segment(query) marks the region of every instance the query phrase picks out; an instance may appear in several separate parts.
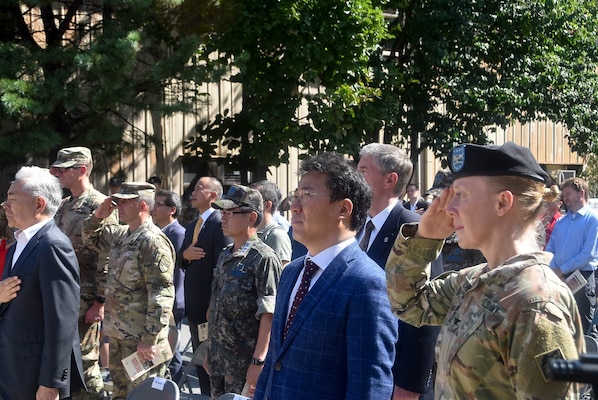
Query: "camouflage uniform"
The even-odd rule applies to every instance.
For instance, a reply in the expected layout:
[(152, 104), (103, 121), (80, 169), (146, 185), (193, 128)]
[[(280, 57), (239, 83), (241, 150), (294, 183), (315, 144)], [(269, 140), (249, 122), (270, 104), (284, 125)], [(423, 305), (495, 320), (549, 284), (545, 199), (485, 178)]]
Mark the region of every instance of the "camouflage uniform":
[[(75, 198), (70, 196), (63, 200), (54, 218), (57, 225), (69, 238), (74, 248), (80, 267), (80, 278), (81, 292), (79, 316), (79, 331), (82, 348), (82, 356), (84, 376), (88, 394), (81, 392), (74, 398), (103, 399), (103, 383), (98, 362), (99, 356), (99, 344), (100, 322), (86, 323), (85, 319), (86, 313), (93, 304), (96, 296), (104, 297), (107, 268), (107, 252), (100, 257), (102, 261), (98, 262), (98, 252), (85, 246), (81, 235), (83, 223), (107, 197), (91, 187)], [(109, 221), (117, 222), (116, 212), (109, 217)]]
[[(233, 244), (229, 244), (221, 253), (215, 269), (209, 313), (208, 354), (208, 367), (211, 377), (220, 376), (233, 380), (226, 382), (233, 387), (237, 387), (236, 393), (241, 393), (245, 382), (245, 376), (257, 342), (261, 314), (274, 312), (276, 289), (283, 269), (280, 260), (270, 247), (254, 236), (247, 241), (238, 251), (232, 252)], [(214, 385), (212, 385), (212, 396), (214, 396)]]
[(168, 330), (174, 302), (174, 292), (173, 279), (175, 252), (171, 243), (161, 230), (148, 219), (131, 233), (127, 225), (112, 224), (92, 216), (84, 222), (83, 236), (85, 243), (100, 249), (109, 249), (109, 269), (106, 286), (106, 315), (104, 323), (104, 331), (110, 338), (110, 370), (114, 386), (113, 399), (124, 399), (134, 386), (149, 376), (164, 376), (168, 366), (163, 363), (131, 383), (128, 378), (121, 362), (123, 358), (135, 352), (139, 342), (167, 346)]
[(456, 272), (448, 272), (429, 282), (426, 275), (427, 264), (436, 258), (443, 244), (441, 240), (405, 238), (413, 235), (417, 229), (406, 224), (396, 240), (386, 266), (388, 292), (393, 311), (403, 320), (414, 325), (442, 325), (436, 348), (437, 370), (435, 392), (437, 399), (578, 399), (578, 385), (565, 382), (549, 382), (544, 379), (539, 366), (543, 353), (559, 350), (565, 359), (576, 359), (583, 348), (583, 334), (580, 317), (573, 296), (568, 288), (548, 267), (551, 257), (550, 253), (540, 252), (521, 255), (490, 271), (485, 263)]

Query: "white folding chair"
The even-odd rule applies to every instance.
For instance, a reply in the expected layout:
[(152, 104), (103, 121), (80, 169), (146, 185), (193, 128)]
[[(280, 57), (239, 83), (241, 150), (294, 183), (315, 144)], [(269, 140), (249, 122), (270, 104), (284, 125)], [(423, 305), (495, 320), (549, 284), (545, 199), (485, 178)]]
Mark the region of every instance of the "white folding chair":
[(240, 395), (232, 393), (226, 393), (226, 394), (219, 396), (217, 400), (251, 400), (249, 399), (251, 398)]
[(178, 383), (179, 387), (183, 389), (189, 377), (190, 371), (198, 365), (202, 365), (205, 358), (207, 354), (207, 341), (202, 341), (199, 345), (195, 352), (193, 354), (189, 362), (185, 367), (182, 374), (181, 378)]
[(173, 381), (165, 378), (157, 377), (150, 377), (138, 384), (130, 393), (127, 397), (127, 400), (180, 400), (180, 392), (177, 384)]

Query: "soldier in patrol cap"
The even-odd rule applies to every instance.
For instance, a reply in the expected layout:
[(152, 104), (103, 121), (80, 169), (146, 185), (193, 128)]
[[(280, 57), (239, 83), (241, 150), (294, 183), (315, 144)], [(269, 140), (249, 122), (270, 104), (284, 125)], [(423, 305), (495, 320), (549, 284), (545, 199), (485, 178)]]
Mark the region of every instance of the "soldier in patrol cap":
[[(81, 343), (84, 376), (87, 389), (87, 393), (81, 392), (75, 395), (73, 399), (103, 399), (104, 388), (99, 365), (100, 325), (104, 317), (105, 285), (107, 273), (107, 252), (100, 254), (96, 251), (85, 246), (82, 240), (81, 233), (84, 220), (92, 214), (107, 197), (94, 188), (90, 180), (90, 176), (93, 166), (91, 151), (85, 147), (70, 147), (61, 149), (57, 155), (57, 160), (51, 165), (50, 172), (59, 179), (62, 186), (70, 191), (70, 195), (63, 199), (54, 218), (57, 225), (71, 240), (80, 266), (80, 278), (81, 292), (79, 322), (79, 331)], [(107, 217), (116, 223), (116, 212)]]
[[(415, 325), (442, 325), (436, 351), (437, 368), (435, 394), (437, 398), (524, 399), (579, 399), (577, 384), (549, 381), (542, 368), (549, 358), (577, 359), (583, 348), (583, 331), (575, 300), (570, 290), (548, 266), (552, 255), (539, 249), (536, 239), (536, 223), (546, 197), (554, 194), (547, 188), (551, 180), (528, 149), (510, 142), (500, 146), (459, 145), (448, 155), (454, 183), (436, 198), (418, 224), (404, 224), (386, 265), (388, 294), (393, 310), (402, 320)], [(481, 250), (488, 262), (458, 271), (450, 271), (431, 281), (427, 279), (427, 265), (441, 250), (445, 238), (454, 232), (458, 235), (460, 247)]]
[(221, 211), (223, 233), (234, 241), (222, 250), (215, 268), (209, 312), (207, 369), (210, 375), (211, 393), (212, 398), (216, 398), (228, 392), (241, 393), (246, 381), (253, 392), (267, 353), (277, 287), (282, 269), (281, 261), (271, 248), (260, 240), (257, 235), (257, 228), (263, 217), (263, 202), (260, 192), (241, 185), (233, 185), (222, 199), (214, 202), (213, 207)]
[[(110, 336), (110, 349), (109, 366), (114, 386), (112, 399), (125, 399), (136, 384), (151, 376), (164, 376), (167, 369), (167, 363), (172, 354), (167, 339), (174, 301), (173, 279), (175, 252), (171, 242), (161, 230), (152, 221), (150, 213), (154, 205), (154, 185), (144, 182), (124, 182), (121, 191), (106, 199), (84, 223), (83, 236), (85, 244), (99, 251), (109, 250), (109, 269), (106, 287), (106, 316), (104, 324), (104, 332)], [(167, 362), (159, 364), (133, 382), (129, 379), (120, 360), (136, 352), (143, 361), (150, 361), (160, 352), (167, 358)], [(114, 209), (118, 209), (119, 219), (126, 226), (107, 219)]]

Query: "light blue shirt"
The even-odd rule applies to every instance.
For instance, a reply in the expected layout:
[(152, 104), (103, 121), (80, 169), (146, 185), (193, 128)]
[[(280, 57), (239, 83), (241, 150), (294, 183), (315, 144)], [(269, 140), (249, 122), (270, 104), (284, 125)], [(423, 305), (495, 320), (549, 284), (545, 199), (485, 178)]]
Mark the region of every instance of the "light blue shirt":
[(598, 215), (592, 211), (590, 207), (586, 205), (575, 213), (569, 212), (562, 217), (557, 221), (545, 251), (552, 252), (554, 256), (550, 264), (550, 268), (559, 268), (564, 275), (569, 274), (576, 270), (587, 271), (594, 271), (598, 265)]

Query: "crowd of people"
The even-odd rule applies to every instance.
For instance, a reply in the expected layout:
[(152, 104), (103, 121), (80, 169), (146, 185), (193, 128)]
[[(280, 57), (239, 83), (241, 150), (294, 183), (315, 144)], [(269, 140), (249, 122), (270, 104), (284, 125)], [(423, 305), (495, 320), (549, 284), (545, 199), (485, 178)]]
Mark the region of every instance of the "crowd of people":
[[(112, 399), (124, 399), (143, 379), (153, 376), (181, 379), (182, 357), (169, 341), (169, 332), (188, 320), (193, 350), (206, 346), (206, 360), (197, 367), (200, 391), (214, 399), (230, 391), (260, 400), (414, 399), (579, 399), (577, 384), (547, 379), (544, 367), (550, 358), (576, 359), (584, 349), (584, 335), (596, 336), (594, 272), (598, 263), (598, 217), (588, 206), (589, 187), (581, 178), (570, 178), (557, 187), (527, 149), (510, 142), (500, 146), (459, 145), (449, 153), (449, 170), (439, 171), (432, 187), (423, 194), (412, 179), (413, 166), (405, 151), (393, 145), (373, 143), (362, 147), (357, 164), (336, 153), (322, 153), (301, 161), (298, 187), (284, 201), (277, 184), (264, 180), (225, 189), (215, 176), (198, 177), (189, 200), (198, 216), (181, 226), (182, 202), (178, 193), (162, 188), (158, 176), (143, 182), (112, 181), (108, 197), (95, 189), (89, 179), (94, 165), (90, 149), (83, 147), (62, 148), (50, 168), (22, 167), (16, 174), (2, 206), (14, 237), (6, 253), (0, 286), (0, 400), (103, 399), (104, 391), (100, 362), (107, 363), (113, 383)], [(132, 381), (121, 360), (134, 353), (151, 367)], [(291, 223), (278, 212), (286, 206)], [(108, 352), (102, 353), (102, 342), (108, 343)], [(166, 361), (152, 365), (158, 357)]]

